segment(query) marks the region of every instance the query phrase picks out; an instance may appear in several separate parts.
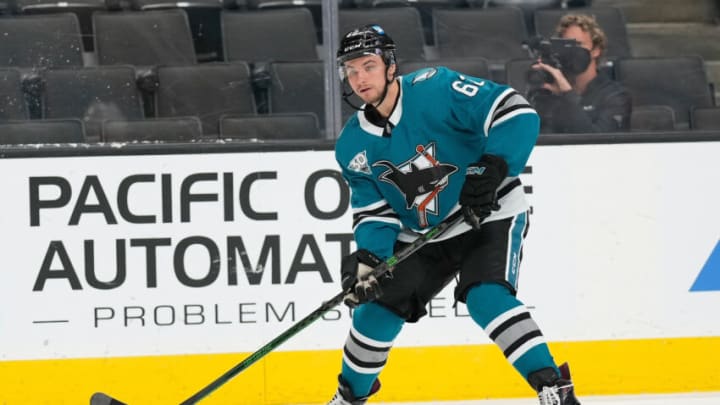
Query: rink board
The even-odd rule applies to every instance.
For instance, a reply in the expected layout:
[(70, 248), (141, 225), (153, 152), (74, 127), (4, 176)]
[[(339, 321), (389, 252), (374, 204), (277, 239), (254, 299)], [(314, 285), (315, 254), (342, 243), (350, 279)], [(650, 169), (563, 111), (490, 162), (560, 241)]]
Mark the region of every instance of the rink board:
[[(332, 151), (32, 158), (0, 159), (1, 178), (0, 249), (0, 401), (9, 404), (44, 403), (85, 403), (93, 391), (104, 391), (132, 403), (178, 403), (337, 293), (337, 262), (351, 247), (347, 190), (339, 178)], [(704, 391), (720, 391), (720, 319), (715, 312), (720, 306), (717, 258), (720, 223), (720, 142), (548, 146), (536, 147), (522, 182), (531, 188), (531, 227), (521, 271), (519, 297), (529, 306), (559, 361), (570, 361), (580, 394)], [(400, 336), (383, 376), (382, 401), (447, 399), (528, 396), (532, 394), (470, 318), (463, 305), (453, 308), (452, 285), (430, 303), (429, 316), (417, 325), (408, 325)], [(209, 403), (267, 404), (322, 403), (333, 392), (350, 315), (346, 308), (337, 308), (218, 391)]]
[[(178, 404), (242, 360), (247, 353), (229, 354), (32, 361), (9, 362), (0, 369), (3, 386), (16, 388), (2, 396), (8, 404), (50, 403), (55, 404), (83, 404), (97, 390), (132, 404)], [(572, 359), (572, 370), (579, 395), (597, 395), (718, 391), (720, 387), (717, 377), (720, 373), (720, 338), (668, 339), (553, 343), (551, 347), (557, 359)], [(528, 397), (533, 395), (527, 385), (508, 365), (496, 347), (489, 345), (469, 346), (395, 348), (382, 378), (383, 388), (377, 396), (378, 401), (394, 402), (411, 401), (432, 401), (491, 398)], [(275, 352), (243, 372), (210, 396), (202, 403), (255, 405), (266, 404), (325, 404), (336, 388), (335, 377), (341, 355), (339, 351), (300, 352)]]

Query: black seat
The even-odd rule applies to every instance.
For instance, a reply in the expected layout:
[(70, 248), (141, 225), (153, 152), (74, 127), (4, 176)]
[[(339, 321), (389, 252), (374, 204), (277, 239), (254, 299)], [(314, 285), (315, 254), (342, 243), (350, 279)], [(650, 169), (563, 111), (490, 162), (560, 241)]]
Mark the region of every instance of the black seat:
[(571, 8), (577, 8), (590, 7), (592, 6), (593, 0), (563, 0), (564, 7)]
[(74, 14), (66, 13), (57, 14), (25, 16), (12, 16), (0, 18), (0, 32), (2, 36), (0, 43), (0, 66), (8, 66), (24, 68), (50, 68), (83, 65), (81, 35), (78, 20)]
[(425, 59), (424, 42), (424, 34), (419, 12), (414, 7), (399, 7), (395, 8), (354, 9), (340, 10), (338, 16), (339, 32), (341, 36), (355, 28), (372, 23), (381, 26), (395, 42), (397, 46), (397, 59)]
[(502, 64), (511, 59), (526, 57), (527, 53), (523, 47), (523, 43), (527, 40), (527, 32), (523, 18), (522, 10), (512, 7), (505, 8), (439, 9), (433, 10), (435, 44), (440, 57), (480, 57), (488, 59), (491, 64)]
[(325, 92), (324, 87), (324, 68), (322, 62), (279, 62), (271, 64), (271, 80), (269, 113), (313, 112), (323, 124), (325, 122), (324, 99)]
[(195, 0), (176, 2), (172, 2), (165, 0), (130, 0), (131, 6), (134, 10), (143, 11), (179, 8), (183, 10), (187, 15), (193, 39), (194, 47), (198, 60), (202, 62), (213, 61), (220, 61), (224, 59), (222, 52), (222, 39), (220, 27), (220, 14), (222, 9), (236, 7), (235, 2), (231, 0)]
[(685, 57), (651, 58), (620, 59), (616, 64), (616, 77), (630, 91), (634, 106), (647, 105), (667, 105), (674, 108), (677, 124), (681, 129), (689, 127), (690, 109), (697, 107), (709, 107), (713, 105), (703, 61), (700, 57), (694, 56)]
[[(433, 29), (433, 23), (432, 10), (439, 8), (466, 8), (468, 4), (465, 0), (355, 0), (356, 7), (365, 8), (369, 7), (376, 8), (403, 7), (411, 7), (417, 10), (421, 19), (424, 36), (424, 42), (429, 45), (434, 44)], [(393, 31), (389, 31), (394, 39)]]
[(720, 130), (720, 107), (706, 107), (702, 108), (693, 108), (691, 116), (691, 126), (693, 129), (704, 130)]
[(472, 76), (480, 78), (489, 78), (490, 72), (487, 60), (483, 58), (449, 58), (430, 61), (403, 61), (399, 62), (399, 69), (404, 74), (410, 73), (425, 67), (440, 66), (444, 66), (452, 70)]
[(180, 9), (170, 9), (139, 12), (94, 13), (93, 18), (95, 33), (95, 45), (98, 63), (102, 65), (111, 65), (126, 64), (138, 66), (171, 65), (183, 65), (194, 64), (197, 60), (194, 49), (192, 37), (187, 15)]
[(307, 61), (318, 60), (317, 47), (317, 40), (311, 14), (306, 8), (293, 8), (272, 10), (240, 12), (223, 11), (221, 17), (225, 59), (229, 61), (244, 61), (249, 62), (272, 61)]
[(122, 66), (47, 70), (43, 74), (44, 85), (43, 102), (43, 118), (76, 118), (84, 120), (86, 132), (86, 139), (92, 143), (100, 140), (102, 121), (110, 119), (134, 120), (143, 118), (143, 107), (140, 93), (135, 84), (135, 73), (132, 67)]
[[(322, 9), (324, 0), (237, 0), (238, 4), (245, 3), (248, 9), (253, 10), (267, 10), (289, 8), (296, 8), (300, 7), (309, 10), (312, 16), (313, 23), (318, 43), (322, 43), (323, 39), (322, 26)], [(346, 8), (354, 6), (353, 0), (336, 0), (339, 8)]]
[(312, 113), (279, 113), (264, 115), (229, 115), (221, 117), (220, 132), (220, 137), (229, 139), (246, 140), (304, 140), (321, 139), (321, 132), (317, 116)]
[(202, 139), (201, 121), (196, 117), (180, 117), (178, 118), (162, 118), (130, 121), (120, 120), (109, 120), (103, 122), (102, 131), (102, 138), (104, 142), (160, 141), (165, 142), (187, 142)]
[(68, 119), (63, 120), (39, 120), (17, 121), (0, 121), (0, 144), (33, 144), (56, 143), (82, 143), (85, 141), (83, 124), (80, 120)]
[(716, 23), (716, 19), (720, 6), (715, 0), (696, 0), (692, 1), (676, 0), (668, 0), (658, 1), (648, 0), (640, 1), (636, 0), (632, 1), (624, 0), (599, 0), (597, 3), (618, 7), (622, 9), (624, 14), (630, 23), (664, 23), (659, 25), (678, 23)]
[(20, 71), (16, 69), (0, 69), (0, 120), (21, 120), (30, 118), (28, 107), (25, 100), (25, 95), (23, 91), (22, 77)]
[(596, 20), (606, 35), (607, 39), (607, 48), (604, 56), (610, 59), (625, 58), (632, 56), (626, 24), (625, 18), (622, 12), (619, 8), (611, 7), (598, 7), (593, 8), (574, 10), (538, 10), (535, 14), (535, 18), (536, 34), (547, 37), (551, 37), (555, 36), (555, 29), (561, 17), (566, 14), (573, 13), (580, 13), (594, 16)]
[(70, 1), (54, 0), (10, 0), (14, 2), (14, 13), (27, 15), (37, 14), (72, 13), (76, 15), (79, 23), (79, 27), (82, 34), (82, 43), (86, 52), (90, 52), (94, 50), (93, 38), (92, 13), (99, 11), (116, 10), (120, 9), (121, 0), (74, 0)]
[(465, 0), (354, 0), (355, 5), (362, 8), (373, 7), (381, 8), (382, 7), (393, 7), (404, 6), (419, 7), (426, 6), (436, 8), (456, 8), (467, 7), (469, 2)]
[(524, 18), (528, 32), (535, 32), (534, 14), (539, 10), (548, 9), (558, 9), (562, 7), (564, 0), (468, 0), (469, 5), (472, 7), (517, 7), (523, 11)]
[(671, 107), (663, 105), (647, 105), (645, 106), (638, 106), (633, 109), (631, 114), (630, 123), (632, 131), (667, 131), (675, 129), (675, 113)]
[(200, 118), (204, 135), (218, 136), (219, 132), (219, 118), (223, 115), (231, 113), (244, 114), (255, 114), (256, 110), (250, 78), (250, 71), (247, 63), (219, 63), (215, 64), (203, 64), (192, 66), (171, 66), (158, 68), (158, 87), (155, 97), (157, 116), (162, 117), (172, 117), (195, 116)]
[(523, 95), (527, 95), (530, 88), (528, 84), (527, 75), (535, 61), (530, 59), (516, 59), (507, 62), (505, 68), (505, 83), (516, 90)]

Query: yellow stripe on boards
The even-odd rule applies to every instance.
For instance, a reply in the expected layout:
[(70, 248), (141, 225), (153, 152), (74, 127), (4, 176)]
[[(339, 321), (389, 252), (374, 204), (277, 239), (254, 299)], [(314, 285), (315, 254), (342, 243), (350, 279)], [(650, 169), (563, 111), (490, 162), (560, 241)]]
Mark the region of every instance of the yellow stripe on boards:
[[(93, 392), (102, 391), (130, 404), (177, 404), (244, 359), (247, 354), (219, 354), (215, 355), (197, 355), (0, 362), (0, 403), (21, 405), (38, 404), (87, 404)], [(558, 362), (569, 360), (579, 395), (596, 395), (701, 391), (720, 391), (720, 337), (651, 339), (554, 343), (550, 346)], [(439, 347), (395, 348), (391, 352), (388, 366), (382, 376), (383, 387), (376, 399), (382, 401), (434, 401), (479, 398), (528, 397), (534, 394), (493, 345), (465, 345)], [(269, 405), (326, 403), (336, 389), (336, 376), (340, 367), (341, 350), (332, 351), (274, 352), (241, 373), (206, 399), (202, 404)]]

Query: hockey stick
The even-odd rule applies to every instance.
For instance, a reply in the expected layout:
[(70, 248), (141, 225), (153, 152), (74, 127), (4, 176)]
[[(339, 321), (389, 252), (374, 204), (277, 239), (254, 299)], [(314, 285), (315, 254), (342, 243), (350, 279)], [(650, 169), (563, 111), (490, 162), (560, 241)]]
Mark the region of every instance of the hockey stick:
[[(193, 405), (209, 395), (244, 370), (321, 317), (327, 312), (342, 302), (344, 297), (348, 292), (342, 291), (314, 311), (253, 353), (245, 359), (180, 404), (181, 405)], [(397, 252), (383, 263), (374, 269), (373, 274), (378, 279), (387, 273), (392, 271), (396, 265), (407, 258), (427, 243), (462, 221), (462, 216), (459, 211), (432, 228), (427, 232)]]
[(90, 400), (90, 405), (126, 405), (126, 404), (103, 393), (99, 392), (93, 394)]

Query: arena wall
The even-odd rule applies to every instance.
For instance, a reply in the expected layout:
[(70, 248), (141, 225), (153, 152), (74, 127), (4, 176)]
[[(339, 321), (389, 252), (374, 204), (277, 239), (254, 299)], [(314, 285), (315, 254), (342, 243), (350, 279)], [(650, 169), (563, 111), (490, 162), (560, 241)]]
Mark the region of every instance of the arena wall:
[[(308, 151), (300, 146), (228, 148), (109, 145), (3, 149), (1, 156), (0, 261), (0, 404), (86, 404), (93, 392), (102, 391), (131, 404), (169, 404), (181, 402), (337, 293), (339, 257), (353, 249), (348, 187), (342, 182), (330, 145), (319, 145)], [(720, 391), (720, 178), (720, 134), (697, 139), (592, 137), (543, 137), (522, 177), (532, 205), (531, 226), (521, 268), (519, 297), (530, 307), (559, 362), (569, 360), (579, 395), (703, 391)], [(417, 324), (407, 324), (392, 352), (378, 399), (384, 401), (424, 401), (478, 398), (528, 397), (534, 394), (469, 317), (463, 304), (454, 305), (451, 285), (429, 304), (429, 315)], [(334, 390), (351, 312), (340, 306), (216, 391), (205, 404), (301, 404), (326, 402)]]

